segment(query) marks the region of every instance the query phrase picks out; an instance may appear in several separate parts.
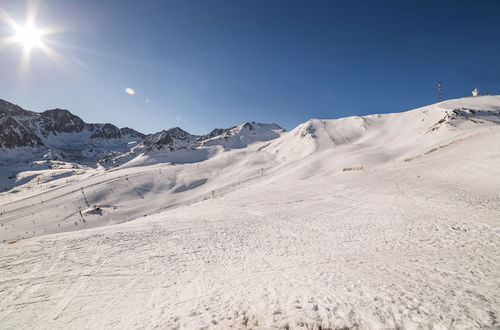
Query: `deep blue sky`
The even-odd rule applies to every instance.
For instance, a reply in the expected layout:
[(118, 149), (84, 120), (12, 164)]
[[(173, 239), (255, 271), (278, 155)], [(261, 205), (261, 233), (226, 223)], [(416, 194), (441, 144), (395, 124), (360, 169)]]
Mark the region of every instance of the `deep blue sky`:
[[(0, 97), (31, 110), (39, 111), (57, 107), (68, 109), (88, 122), (111, 122), (119, 126), (128, 126), (149, 133), (178, 125), (193, 133), (205, 133), (215, 127), (229, 127), (244, 121), (275, 122), (289, 129), (310, 118), (334, 118), (352, 115), (403, 111), (436, 102), (436, 82), (442, 79), (445, 99), (468, 95), (475, 86), (482, 92), (500, 93), (500, 1), (389, 1), (167, 0), (46, 0), (41, 2), (36, 24), (40, 27), (56, 26), (61, 32), (44, 38), (46, 44), (59, 53), (59, 59), (53, 62), (39, 49), (34, 48), (29, 69), (23, 74), (18, 73), (22, 46), (14, 44), (0, 49)], [(19, 22), (25, 21), (26, 2), (19, 0), (2, 0), (0, 6)], [(0, 38), (8, 37), (13, 31), (1, 22)], [(128, 87), (135, 89), (137, 94), (131, 97), (123, 90)]]

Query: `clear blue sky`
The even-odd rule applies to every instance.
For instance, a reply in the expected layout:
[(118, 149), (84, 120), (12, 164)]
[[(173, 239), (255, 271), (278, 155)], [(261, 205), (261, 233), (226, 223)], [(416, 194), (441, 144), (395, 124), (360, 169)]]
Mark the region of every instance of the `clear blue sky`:
[[(0, 49), (0, 97), (31, 110), (39, 111), (57, 107), (68, 109), (88, 122), (108, 122), (150, 133), (178, 125), (193, 133), (205, 133), (213, 128), (233, 126), (243, 121), (275, 122), (289, 129), (311, 118), (334, 118), (353, 115), (402, 111), (435, 102), (437, 81), (443, 81), (445, 99), (468, 95), (475, 86), (482, 92), (500, 94), (500, 1), (421, 1), (399, 0), (388, 1), (198, 0), (44, 0), (40, 4), (36, 22), (37, 27), (56, 26), (60, 33), (44, 36), (44, 43), (58, 53), (54, 62), (39, 49), (33, 49), (29, 68), (20, 74), (21, 44), (13, 44)], [(25, 22), (26, 2), (19, 0), (2, 0), (0, 6), (18, 22)], [(12, 36), (12, 28), (0, 22), (0, 38)], [(134, 97), (125, 93), (125, 87), (136, 90)]]

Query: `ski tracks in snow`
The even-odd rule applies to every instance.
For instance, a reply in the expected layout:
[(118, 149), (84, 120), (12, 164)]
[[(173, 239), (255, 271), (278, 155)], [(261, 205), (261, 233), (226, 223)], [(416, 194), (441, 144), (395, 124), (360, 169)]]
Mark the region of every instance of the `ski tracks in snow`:
[[(498, 292), (500, 237), (495, 225), (477, 221), (461, 208), (454, 211), (454, 202), (463, 205), (460, 191), (450, 195), (438, 194), (430, 204), (423, 204), (432, 178), (411, 178), (404, 173), (396, 176), (381, 171), (370, 173), (375, 179), (362, 175), (350, 177), (347, 186), (340, 180), (333, 185), (322, 178), (311, 179), (296, 189), (297, 182), (268, 186), (263, 194), (258, 186), (243, 189), (219, 198), (207, 200), (121, 225), (36, 238), (2, 246), (4, 251), (0, 260), (0, 324), (2, 328), (23, 328), (37, 323), (46, 328), (228, 328), (340, 328), (464, 328), (495, 327), (500, 313), (500, 296)], [(442, 187), (448, 189), (451, 180), (446, 177)], [(359, 194), (358, 185), (363, 187), (363, 194)], [(419, 182), (418, 186), (411, 186), (411, 181)]]

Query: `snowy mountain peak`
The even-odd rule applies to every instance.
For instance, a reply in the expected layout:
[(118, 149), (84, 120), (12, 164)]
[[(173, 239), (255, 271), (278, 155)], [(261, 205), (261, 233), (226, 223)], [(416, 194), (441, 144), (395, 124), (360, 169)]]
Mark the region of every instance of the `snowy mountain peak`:
[(4, 100), (0, 99), (0, 117), (5, 116), (17, 116), (30, 115), (31, 113), (32, 112), (23, 109), (17, 105), (14, 104)]
[(179, 148), (183, 148), (188, 146), (192, 143), (196, 141), (197, 137), (192, 135), (178, 127), (173, 128), (156, 133), (150, 135), (145, 138), (144, 144), (149, 147), (153, 147), (159, 149), (167, 148), (172, 151)]
[(18, 155), (23, 154), (23, 159), (42, 159), (50, 149), (52, 154), (67, 155), (68, 160), (83, 160), (94, 161), (104, 157), (110, 153), (123, 152), (128, 151), (128, 143), (133, 139), (144, 139), (144, 135), (132, 129), (123, 129), (124, 135), (122, 137), (122, 130), (111, 124), (87, 124), (79, 117), (73, 114), (68, 110), (56, 108), (39, 113), (25, 110), (18, 106), (0, 99), (0, 121), (2, 125), (2, 132), (0, 138), (0, 151), (3, 159), (21, 160)]
[(175, 127), (167, 130), (166, 133), (173, 138), (181, 140), (189, 140), (193, 139), (194, 135), (192, 135), (179, 127)]
[(46, 137), (51, 133), (55, 135), (59, 133), (81, 132), (84, 129), (85, 125), (84, 121), (79, 117), (75, 115), (73, 115), (70, 111), (62, 109), (53, 109), (42, 112), (39, 116), (34, 117), (29, 123), (28, 125), (34, 128), (39, 125), (41, 129), (41, 133)]
[(272, 140), (280, 136), (286, 131), (278, 125), (274, 124), (267, 124), (252, 122), (244, 122), (239, 125), (231, 128), (214, 130), (208, 135), (207, 135), (202, 143), (203, 146), (220, 145), (230, 148), (243, 148), (252, 143)]
[[(18, 160), (55, 159), (83, 162), (99, 162), (103, 165), (119, 165), (145, 153), (150, 154), (158, 153), (165, 157), (169, 153), (192, 151), (199, 155), (195, 157), (185, 156), (189, 159), (202, 160), (216, 153), (217, 148), (211, 147), (220, 146), (227, 148), (243, 148), (254, 142), (267, 141), (278, 137), (285, 131), (276, 124), (264, 124), (252, 122), (244, 122), (237, 126), (225, 129), (216, 129), (206, 135), (192, 135), (179, 127), (175, 127), (152, 134), (146, 135), (127, 127), (121, 128), (109, 123), (102, 124), (86, 123), (68, 110), (56, 108), (39, 113), (25, 110), (18, 106), (0, 99), (0, 122), (2, 130), (0, 137), (0, 155), (5, 159), (14, 161)], [(198, 152), (200, 148), (212, 148), (214, 150)], [(178, 155), (171, 159), (182, 162)]]
[(146, 135), (137, 131), (133, 129), (128, 127), (123, 127), (125, 128), (121, 128), (120, 131), (122, 136), (126, 136), (132, 138), (143, 139), (147, 136)]

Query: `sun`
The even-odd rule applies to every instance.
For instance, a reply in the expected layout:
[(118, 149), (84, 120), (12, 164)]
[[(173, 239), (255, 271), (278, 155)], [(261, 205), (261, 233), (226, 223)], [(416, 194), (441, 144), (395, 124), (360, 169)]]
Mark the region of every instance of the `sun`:
[(21, 44), (24, 48), (29, 49), (36, 47), (40, 47), (42, 44), (42, 32), (33, 25), (28, 25), (24, 26), (19, 26), (15, 27), (16, 33), (14, 37), (15, 41)]
[[(54, 40), (50, 38), (54, 34), (60, 33), (64, 31), (61, 27), (55, 26), (45, 26), (42, 28), (35, 23), (37, 20), (38, 7), (42, 2), (39, 0), (30, 0), (28, 4), (25, 22), (21, 23), (12, 18), (0, 5), (0, 30), (4, 30), (4, 26), (9, 27), (11, 31), (10, 35), (0, 39), (0, 55), (5, 48), (14, 45), (20, 46), (22, 50), (20, 58), (20, 66), (19, 64), (20, 78), (26, 74), (32, 60), (32, 53), (37, 50), (44, 54), (57, 65), (63, 66), (68, 62), (53, 48)], [(58, 46), (61, 47), (60, 43)]]

